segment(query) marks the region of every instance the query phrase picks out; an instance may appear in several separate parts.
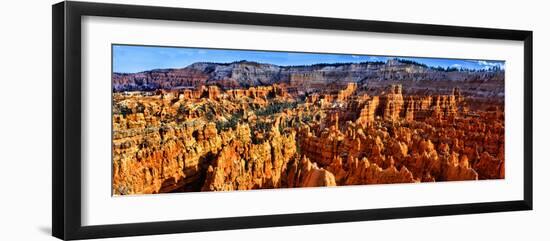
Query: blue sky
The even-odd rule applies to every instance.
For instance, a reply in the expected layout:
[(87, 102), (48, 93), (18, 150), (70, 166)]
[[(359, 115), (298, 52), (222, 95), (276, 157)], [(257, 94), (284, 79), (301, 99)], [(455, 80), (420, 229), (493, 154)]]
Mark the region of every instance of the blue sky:
[[(273, 64), (282, 66), (295, 65), (309, 65), (319, 63), (338, 63), (353, 62), (376, 61), (384, 61), (396, 57), (388, 56), (354, 55), (352, 54), (328, 54), (262, 51), (244, 50), (229, 50), (197, 48), (167, 47), (134, 46), (126, 45), (113, 45), (113, 71), (120, 73), (134, 73), (153, 69), (168, 68), (182, 68), (196, 62), (214, 62), (225, 63), (243, 60)], [(474, 69), (485, 69), (494, 66), (499, 66), (504, 70), (504, 61), (474, 60), (462, 60), (435, 58), (399, 57), (401, 59), (411, 60), (431, 66), (452, 67)]]

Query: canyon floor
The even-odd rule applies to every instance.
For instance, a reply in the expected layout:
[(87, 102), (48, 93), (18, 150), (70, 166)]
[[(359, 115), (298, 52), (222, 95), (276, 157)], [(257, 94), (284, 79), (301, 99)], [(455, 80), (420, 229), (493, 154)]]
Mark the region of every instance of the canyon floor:
[(302, 91), (299, 87), (280, 84), (225, 90), (213, 85), (193, 88), (178, 88), (167, 90), (113, 92), (112, 189), (113, 195), (143, 194), (175, 192), (220, 191), (301, 187), (310, 187), (496, 179), (504, 179), (504, 97), (492, 95), (482, 95), (454, 86), (425, 91), (398, 84), (373, 85), (369, 88), (360, 87), (354, 82), (339, 85), (329, 84)]

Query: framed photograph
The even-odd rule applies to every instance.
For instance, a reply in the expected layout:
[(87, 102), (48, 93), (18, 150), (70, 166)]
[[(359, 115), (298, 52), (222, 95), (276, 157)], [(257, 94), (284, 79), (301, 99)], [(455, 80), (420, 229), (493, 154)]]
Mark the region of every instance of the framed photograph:
[(532, 31), (527, 31), (344, 19), (65, 1), (53, 6), (53, 235), (61, 239), (79, 239), (359, 221), (524, 210), (532, 210)]

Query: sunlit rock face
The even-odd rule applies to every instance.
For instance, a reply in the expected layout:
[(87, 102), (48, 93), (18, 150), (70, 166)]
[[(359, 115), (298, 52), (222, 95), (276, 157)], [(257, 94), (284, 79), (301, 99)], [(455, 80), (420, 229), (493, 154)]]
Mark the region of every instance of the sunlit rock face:
[[(367, 68), (385, 68), (388, 78), (399, 72), (431, 74), (420, 68), (393, 63), (376, 66), (338, 66), (281, 68), (242, 62), (228, 65), (198, 64), (189, 69), (153, 72), (133, 76), (119, 74), (112, 77), (117, 84), (113, 94), (112, 193), (118, 195), (181, 192), (218, 191), (331, 186), (501, 179), (505, 177), (504, 142), (504, 104), (498, 88), (488, 89), (486, 85), (496, 85), (495, 73), (477, 90), (460, 88), (464, 83), (444, 82), (431, 89), (407, 88), (408, 84), (374, 84), (364, 87), (361, 82), (324, 83), (325, 79), (336, 78), (335, 69), (345, 68), (351, 72), (349, 79)], [(248, 83), (246, 87), (234, 81), (235, 77)], [(221, 85), (208, 84), (217, 79)], [(146, 85), (138, 85), (136, 81), (145, 81)], [(173, 88), (181, 84), (189, 87)], [(157, 85), (164, 88), (148, 88)]]

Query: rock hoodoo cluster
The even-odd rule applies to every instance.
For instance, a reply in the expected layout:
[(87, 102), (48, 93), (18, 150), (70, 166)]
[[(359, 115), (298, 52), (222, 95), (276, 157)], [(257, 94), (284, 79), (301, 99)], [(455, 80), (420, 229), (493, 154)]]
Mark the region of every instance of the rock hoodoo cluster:
[[(319, 82), (316, 88), (309, 79), (331, 76), (331, 72), (291, 70), (288, 83), (270, 83), (273, 72), (282, 71), (279, 67), (257, 65), (253, 71), (242, 66), (218, 66), (208, 76), (204, 72), (213, 65), (205, 63), (186, 69), (132, 75), (114, 75), (115, 88), (134, 86), (141, 80), (164, 87), (150, 90), (118, 91), (113, 92), (113, 180), (112, 191), (116, 195), (175, 192), (247, 190), (254, 189), (429, 182), (504, 178), (504, 98), (497, 98), (498, 94), (485, 93), (473, 95), (454, 86), (447, 86), (436, 89), (409, 89), (400, 84), (375, 84), (365, 87), (356, 81), (350, 81), (339, 84)], [(269, 84), (244, 86), (240, 85), (208, 85), (213, 78), (228, 84), (232, 81), (228, 75)], [(408, 68), (394, 62), (365, 68)], [(422, 68), (409, 71), (421, 72)], [(239, 63), (246, 66), (251, 63)]]

